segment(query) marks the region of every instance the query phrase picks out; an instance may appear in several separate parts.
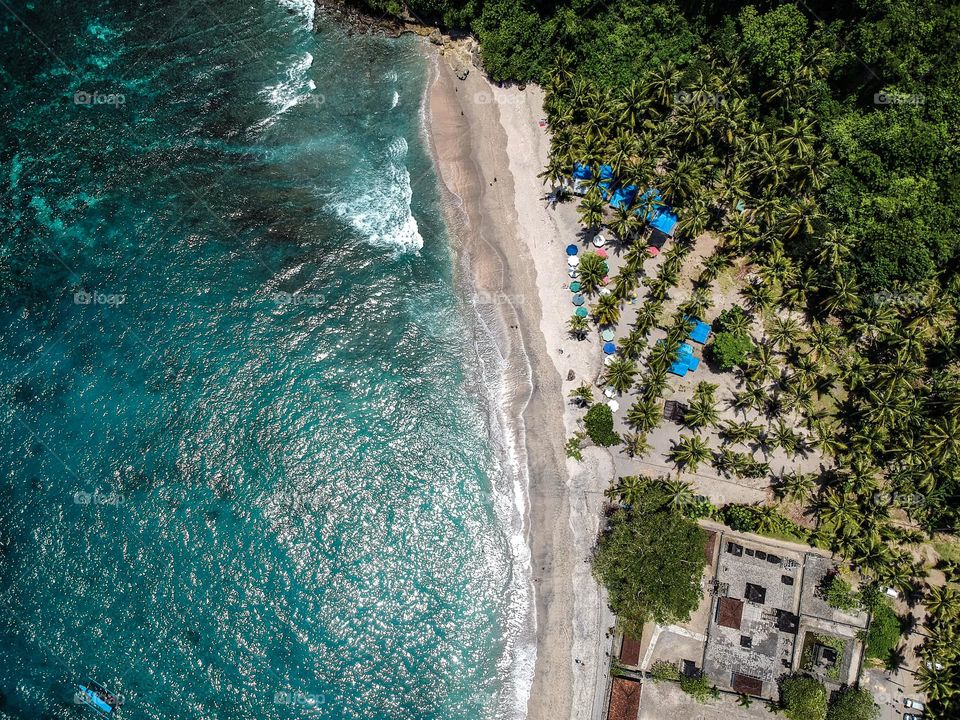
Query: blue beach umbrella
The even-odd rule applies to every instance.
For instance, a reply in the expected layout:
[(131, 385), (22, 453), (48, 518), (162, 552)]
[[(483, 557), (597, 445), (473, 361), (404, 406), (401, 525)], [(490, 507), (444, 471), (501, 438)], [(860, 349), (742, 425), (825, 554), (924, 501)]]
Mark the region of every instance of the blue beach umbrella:
[(579, 281), (575, 281), (570, 284), (569, 288), (571, 292), (578, 293), (580, 290), (581, 286)]
[(604, 329), (601, 334), (603, 340), (609, 342), (614, 340), (615, 334), (612, 329)]
[(566, 247), (566, 254), (569, 256), (574, 256), (578, 254), (578, 248), (575, 244), (571, 244)]
[(585, 303), (583, 296), (579, 294), (574, 294), (572, 300), (573, 304), (577, 306), (581, 306)]
[(612, 342), (606, 342), (603, 346), (603, 352), (606, 354), (611, 355), (616, 352), (616, 345)]
[(575, 312), (575, 314), (579, 317), (584, 317), (584, 318), (588, 316), (588, 311), (586, 308), (582, 307), (578, 307)]

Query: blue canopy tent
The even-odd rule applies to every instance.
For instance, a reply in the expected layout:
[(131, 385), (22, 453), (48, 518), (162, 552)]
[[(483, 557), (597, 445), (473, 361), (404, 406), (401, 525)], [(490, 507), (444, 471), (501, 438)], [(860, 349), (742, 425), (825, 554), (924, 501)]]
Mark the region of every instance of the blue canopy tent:
[(666, 236), (672, 237), (678, 218), (671, 207), (663, 200), (659, 190), (651, 187), (637, 199), (638, 207), (636, 214), (641, 215), (649, 204), (651, 208), (645, 218), (652, 228)]
[(610, 199), (611, 194), (611, 190), (614, 180), (614, 175), (612, 166), (604, 164), (600, 166), (599, 175), (600, 180), (598, 184), (600, 189), (601, 194), (604, 200)]
[(588, 189), (589, 183), (593, 176), (590, 166), (584, 163), (574, 163), (572, 175), (573, 179), (573, 192), (578, 195), (584, 195)]
[(574, 163), (572, 176), (576, 180), (588, 180), (592, 178), (592, 172), (589, 165), (581, 163)]
[(672, 236), (676, 225), (678, 221), (678, 217), (667, 205), (654, 210), (647, 218), (652, 228), (661, 232), (667, 236)]
[(669, 373), (683, 377), (689, 372), (695, 371), (699, 367), (700, 359), (693, 356), (693, 347), (686, 343), (682, 343), (679, 347), (676, 360), (671, 365), (669, 369)]
[(617, 188), (610, 202), (610, 206), (616, 209), (623, 207), (628, 207), (632, 205), (638, 191), (638, 188), (634, 185), (628, 185), (630, 186)]
[(697, 318), (687, 318), (695, 323), (694, 328), (690, 331), (689, 336), (690, 339), (700, 344), (705, 344), (711, 330), (711, 326)]

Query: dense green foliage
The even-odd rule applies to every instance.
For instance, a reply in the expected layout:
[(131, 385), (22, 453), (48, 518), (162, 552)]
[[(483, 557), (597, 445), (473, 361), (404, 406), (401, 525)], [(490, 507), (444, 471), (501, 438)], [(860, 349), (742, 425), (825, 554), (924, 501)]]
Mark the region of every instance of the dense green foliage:
[(833, 573), (825, 577), (818, 591), (821, 596), (830, 606), (843, 611), (851, 611), (859, 609), (861, 605), (859, 596), (852, 588), (849, 582), (838, 573)]
[(688, 620), (701, 598), (700, 580), (706, 563), (704, 547), (706, 537), (703, 531), (671, 506), (669, 496), (651, 484), (646, 484), (631, 497), (631, 505), (614, 513), (598, 543), (593, 564), (594, 575), (608, 589), (610, 605), (628, 636), (640, 637), (644, 623), (651, 620), (661, 624)]
[(620, 437), (613, 430), (614, 425), (612, 411), (605, 403), (599, 403), (591, 406), (585, 415), (585, 427), (590, 439), (596, 444), (603, 447), (615, 445), (620, 442)]
[(746, 334), (736, 334), (728, 332), (715, 333), (712, 341), (708, 347), (711, 357), (722, 370), (729, 370), (735, 367), (743, 365), (754, 345), (751, 339)]
[(783, 714), (791, 720), (825, 720), (827, 712), (827, 695), (825, 687), (818, 681), (810, 677), (795, 675), (783, 679), (780, 684), (780, 704)]
[[(585, 3), (578, 0), (533, 3), (527, 0), (411, 0), (405, 5), (420, 19), (474, 32), (480, 40), (485, 67), (494, 79), (548, 83), (557, 55), (565, 55), (570, 71), (603, 89), (631, 92), (630, 82), (662, 78), (667, 98), (678, 92), (683, 100), (693, 100), (699, 79), (710, 80), (696, 112), (709, 129), (720, 104), (737, 113), (719, 132), (738, 132), (752, 122), (764, 126), (797, 124), (797, 139), (822, 170), (816, 182), (799, 186), (793, 197), (804, 211), (804, 229), (793, 237), (789, 250), (800, 257), (815, 254), (827, 222), (844, 226), (844, 232), (855, 240), (848, 260), (862, 285), (873, 290), (889, 288), (895, 280), (916, 283), (956, 271), (960, 221), (960, 175), (958, 169), (960, 54), (956, 52), (960, 31), (957, 7), (930, 0), (860, 0), (856, 4), (802, 3), (767, 4), (615, 1), (607, 3)], [(351, 0), (378, 13), (401, 13), (399, 0)], [(734, 84), (714, 82), (709, 64), (713, 59), (730, 68)], [(763, 147), (773, 158), (787, 145)], [(669, 61), (672, 70), (664, 76), (659, 68)]]
[(695, 677), (683, 676), (680, 679), (680, 685), (682, 690), (693, 698), (698, 702), (704, 703), (711, 699), (715, 699), (719, 697), (719, 691), (706, 675), (701, 675)]
[(866, 652), (868, 657), (888, 661), (900, 641), (902, 632), (901, 621), (898, 616), (886, 601), (880, 600), (873, 606), (871, 621), (866, 640)]
[(788, 518), (784, 517), (776, 508), (770, 506), (730, 504), (725, 506), (722, 513), (723, 521), (733, 529), (742, 532), (752, 532), (765, 535), (796, 540), (806, 538), (806, 531)]
[(679, 681), (681, 678), (680, 670), (676, 664), (668, 661), (658, 660), (651, 665), (650, 673), (652, 678), (655, 682), (672, 681)]
[(863, 688), (854, 688), (848, 687), (838, 693), (831, 701), (827, 714), (827, 720), (877, 720), (880, 716), (880, 711), (871, 693)]

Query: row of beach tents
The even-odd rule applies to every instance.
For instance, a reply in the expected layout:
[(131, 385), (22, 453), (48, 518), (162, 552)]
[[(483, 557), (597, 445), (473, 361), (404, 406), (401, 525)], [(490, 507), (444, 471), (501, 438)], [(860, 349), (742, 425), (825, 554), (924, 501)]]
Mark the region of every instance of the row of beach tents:
[[(597, 186), (604, 200), (608, 200), (611, 207), (617, 209), (639, 204), (635, 214), (642, 215), (645, 209), (650, 208), (646, 213), (646, 219), (652, 228), (668, 237), (672, 237), (679, 218), (662, 197), (658, 189), (650, 188), (638, 196), (639, 188), (634, 185), (621, 185), (617, 183), (612, 167), (605, 164), (599, 166)], [(589, 165), (582, 163), (575, 163), (573, 167), (573, 192), (578, 195), (585, 195), (592, 183), (594, 171)]]

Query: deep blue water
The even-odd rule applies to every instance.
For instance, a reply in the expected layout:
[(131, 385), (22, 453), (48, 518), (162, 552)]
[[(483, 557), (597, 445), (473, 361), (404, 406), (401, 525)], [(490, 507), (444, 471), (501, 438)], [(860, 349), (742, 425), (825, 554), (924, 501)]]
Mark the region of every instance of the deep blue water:
[(121, 718), (486, 718), (511, 716), (516, 704), (510, 679), (525, 597), (494, 487), (502, 473), (478, 385), (470, 324), (455, 291), (449, 242), (419, 116), (428, 65), (414, 41), (350, 37), (301, 8), (281, 0), (9, 2), (0, 8), (0, 245), (0, 409), (0, 718), (80, 718), (90, 713), (73, 703), (74, 683), (90, 675), (124, 696)]

